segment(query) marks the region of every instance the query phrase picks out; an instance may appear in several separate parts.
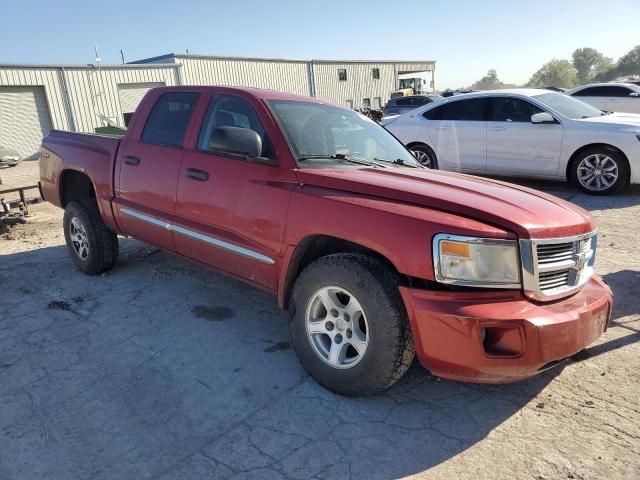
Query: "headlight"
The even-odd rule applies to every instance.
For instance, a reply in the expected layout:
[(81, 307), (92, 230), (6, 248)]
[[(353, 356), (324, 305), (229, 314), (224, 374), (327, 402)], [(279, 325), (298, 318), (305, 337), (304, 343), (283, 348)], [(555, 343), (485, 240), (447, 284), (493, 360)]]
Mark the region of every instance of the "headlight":
[(513, 240), (491, 239), (443, 234), (439, 234), (434, 237), (433, 244), (433, 254), (435, 274), (438, 282), (450, 284), (492, 288), (521, 288), (520, 271), (520, 266), (517, 241)]

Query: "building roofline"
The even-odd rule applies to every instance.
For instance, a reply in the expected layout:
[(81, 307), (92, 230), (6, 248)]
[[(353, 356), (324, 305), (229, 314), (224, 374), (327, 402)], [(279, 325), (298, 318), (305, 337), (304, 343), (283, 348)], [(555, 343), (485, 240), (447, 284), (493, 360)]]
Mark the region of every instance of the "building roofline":
[(298, 59), (274, 58), (243, 57), (239, 56), (219, 56), (195, 54), (182, 54), (171, 53), (162, 55), (138, 60), (129, 63), (132, 64), (147, 64), (151, 62), (168, 59), (196, 59), (250, 61), (275, 62), (300, 63), (325, 64), (414, 64), (418, 65), (427, 64), (436, 64), (435, 60), (380, 60), (376, 59), (368, 60), (322, 59), (312, 59), (308, 60)]
[(105, 64), (101, 65), (91, 64), (27, 64), (5, 63), (0, 63), (0, 68), (25, 69), (57, 69), (61, 68), (68, 69), (107, 69), (109, 70), (126, 68), (124, 69), (165, 68), (170, 68), (174, 69), (183, 66), (179, 63), (139, 64)]

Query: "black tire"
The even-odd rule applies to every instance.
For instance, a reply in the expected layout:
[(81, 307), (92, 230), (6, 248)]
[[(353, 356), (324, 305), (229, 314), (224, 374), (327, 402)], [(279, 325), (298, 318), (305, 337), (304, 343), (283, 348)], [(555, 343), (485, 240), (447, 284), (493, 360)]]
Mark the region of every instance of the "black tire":
[(406, 148), (413, 154), (413, 155), (420, 164), (427, 168), (434, 169), (438, 169), (437, 157), (435, 153), (429, 146), (422, 144), (415, 144)]
[[(586, 193), (593, 195), (606, 195), (620, 190), (628, 184), (630, 176), (629, 165), (626, 158), (617, 150), (604, 147), (592, 147), (584, 150), (572, 161), (570, 172), (570, 180), (577, 188)], [(586, 184), (590, 182), (581, 181), (580, 175), (586, 173), (584, 162), (590, 161), (592, 165), (594, 156), (600, 156), (601, 159), (608, 158), (607, 165), (614, 163), (617, 169), (617, 179), (609, 186), (605, 188), (597, 188), (603, 186), (600, 179), (595, 179), (591, 185), (591, 189)]]
[[(399, 291), (398, 277), (393, 271), (381, 262), (370, 256), (359, 254), (333, 254), (319, 259), (308, 265), (296, 280), (289, 306), (290, 318), (289, 324), (292, 343), (302, 365), (319, 384), (337, 394), (348, 396), (372, 395), (381, 392), (399, 380), (411, 364), (415, 353), (413, 339), (404, 304)], [(352, 293), (361, 305), (366, 316), (369, 343), (360, 361), (349, 368), (339, 369), (327, 364), (316, 352), (307, 334), (306, 317), (307, 307), (315, 292), (325, 286), (338, 286)]]
[[(112, 269), (116, 263), (118, 255), (118, 242), (116, 234), (106, 227), (102, 220), (100, 213), (94, 202), (89, 201), (81, 203), (73, 201), (66, 205), (63, 222), (64, 233), (68, 251), (74, 263), (79, 270), (88, 275), (97, 275)], [(86, 256), (80, 256), (76, 249), (78, 242), (74, 245), (72, 238), (72, 221), (75, 217), (84, 229), (86, 241), (87, 252)]]

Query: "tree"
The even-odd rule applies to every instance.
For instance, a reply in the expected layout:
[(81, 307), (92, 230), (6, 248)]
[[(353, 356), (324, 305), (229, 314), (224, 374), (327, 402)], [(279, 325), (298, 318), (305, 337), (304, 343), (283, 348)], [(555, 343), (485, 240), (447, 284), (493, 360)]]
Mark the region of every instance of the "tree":
[(615, 70), (616, 77), (620, 76), (640, 74), (640, 44), (631, 50), (626, 54), (618, 60)]
[(624, 56), (620, 57), (617, 63), (608, 69), (603, 71), (594, 77), (594, 81), (609, 81), (621, 77), (629, 75), (636, 75), (640, 74), (640, 44), (632, 49), (626, 54)]
[(606, 57), (601, 53), (593, 48), (581, 48), (575, 50), (572, 55), (572, 62), (573, 66), (576, 70), (578, 83), (583, 84), (588, 83), (594, 76), (607, 70), (613, 65), (613, 59)]
[(529, 86), (536, 87), (552, 86), (569, 88), (575, 86), (577, 82), (577, 74), (576, 70), (570, 62), (566, 60), (553, 59), (544, 65), (536, 72), (532, 76), (528, 83)]
[(475, 90), (487, 90), (503, 88), (505, 84), (499, 80), (495, 69), (490, 69), (484, 77), (477, 81), (472, 84), (471, 88)]

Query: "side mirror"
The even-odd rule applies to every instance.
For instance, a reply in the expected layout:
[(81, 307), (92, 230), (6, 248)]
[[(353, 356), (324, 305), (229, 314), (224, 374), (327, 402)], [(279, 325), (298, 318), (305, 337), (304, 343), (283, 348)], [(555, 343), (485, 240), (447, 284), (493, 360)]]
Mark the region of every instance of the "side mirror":
[(227, 126), (216, 128), (211, 136), (209, 143), (209, 149), (230, 154), (243, 155), (253, 158), (260, 157), (262, 152), (262, 140), (258, 133), (250, 129), (238, 127)]
[(631, 97), (640, 97), (640, 92), (632, 92), (628, 95)]
[(533, 114), (531, 117), (531, 123), (537, 124), (552, 123), (556, 123), (555, 119), (552, 115), (547, 112), (538, 112), (540, 113)]

